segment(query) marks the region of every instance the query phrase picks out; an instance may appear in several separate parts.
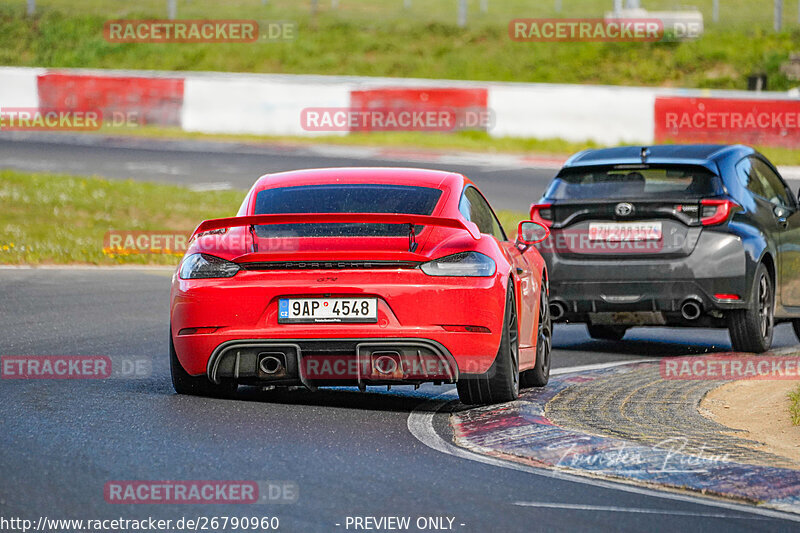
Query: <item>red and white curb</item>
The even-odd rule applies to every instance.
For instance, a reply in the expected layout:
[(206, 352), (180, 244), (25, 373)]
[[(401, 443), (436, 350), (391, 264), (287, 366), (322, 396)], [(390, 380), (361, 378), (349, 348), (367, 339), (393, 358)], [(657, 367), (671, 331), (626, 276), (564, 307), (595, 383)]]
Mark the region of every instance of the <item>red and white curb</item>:
[[(699, 504), (711, 507), (754, 515), (800, 522), (800, 515), (790, 512), (746, 505), (714, 498), (666, 491), (660, 491), (644, 486), (606, 480), (553, 469), (532, 466), (518, 462), (502, 459), (488, 453), (481, 453), (457, 446), (441, 437), (434, 427), (434, 416), (448, 404), (457, 399), (456, 391), (452, 389), (419, 405), (408, 417), (407, 426), (412, 435), (423, 444), (432, 449), (455, 457), (499, 467), (525, 472), (541, 477), (555, 479), (670, 500)], [(514, 504), (520, 506), (561, 508), (579, 510), (639, 513), (671, 515), (686, 515), (686, 513), (678, 511), (620, 507), (597, 509), (593, 509), (589, 506), (562, 504), (547, 502), (520, 502)], [(633, 362), (627, 361), (554, 369), (550, 375), (571, 375), (629, 365), (635, 365), (654, 360), (638, 360)], [(734, 517), (721, 511), (720, 513), (696, 513), (696, 516)]]

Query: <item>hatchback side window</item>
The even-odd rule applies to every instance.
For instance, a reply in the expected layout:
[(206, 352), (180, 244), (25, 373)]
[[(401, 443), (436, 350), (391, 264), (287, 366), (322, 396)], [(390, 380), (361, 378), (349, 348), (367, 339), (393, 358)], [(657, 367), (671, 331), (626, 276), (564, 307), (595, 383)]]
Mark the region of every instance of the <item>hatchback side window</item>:
[(506, 236), (499, 222), (486, 201), (480, 193), (473, 187), (467, 187), (464, 192), (459, 207), (460, 212), (469, 220), (477, 225), (481, 233), (488, 234), (502, 241), (507, 240)]
[(748, 157), (740, 161), (736, 166), (737, 176), (741, 184), (749, 190), (753, 194), (761, 198), (766, 198), (766, 192), (764, 189), (762, 181), (758, 178), (757, 174), (753, 172), (752, 163)]
[(750, 157), (753, 171), (758, 174), (759, 178), (765, 183), (766, 199), (776, 205), (793, 208), (794, 203), (789, 195), (786, 184), (783, 181), (761, 158)]

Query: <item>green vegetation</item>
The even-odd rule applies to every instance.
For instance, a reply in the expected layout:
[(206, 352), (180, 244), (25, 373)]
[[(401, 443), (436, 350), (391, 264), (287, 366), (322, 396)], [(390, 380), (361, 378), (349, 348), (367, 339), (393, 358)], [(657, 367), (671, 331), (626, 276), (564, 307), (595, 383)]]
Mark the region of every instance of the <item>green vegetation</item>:
[(194, 192), (182, 187), (120, 180), (0, 171), (0, 202), (4, 206), (0, 214), (0, 264), (62, 264), (77, 263), (100, 264), (176, 264), (180, 256), (159, 253), (137, 254), (120, 254), (104, 248), (104, 236), (109, 231), (134, 231), (183, 232), (188, 236), (201, 220), (234, 215), (244, 197), (245, 191), (222, 191)]
[(507, 210), (498, 210), (496, 213), (501, 224), (505, 230), (507, 236), (511, 239), (515, 238), (517, 233), (517, 229), (520, 222), (524, 220), (529, 220), (530, 216), (526, 213), (518, 212)]
[[(246, 191), (217, 191), (195, 192), (183, 187), (150, 183), (82, 177), (0, 171), (0, 202), (5, 207), (0, 213), (0, 264), (86, 264), (105, 265), (128, 264), (151, 264), (176, 265), (182, 253), (134, 253), (109, 248), (104, 238), (107, 232), (138, 231), (156, 232), (161, 235), (177, 232), (188, 236), (201, 220), (235, 215)], [(510, 235), (514, 235), (519, 221), (528, 217), (523, 213), (503, 211), (497, 213)]]
[[(238, 0), (222, 3), (200, 0), (179, 3), (179, 18), (243, 18), (264, 21), (290, 20), (298, 23), (298, 35), (294, 41), (244, 44), (192, 44), (108, 43), (103, 38), (103, 23), (112, 18), (164, 18), (166, 1), (154, 0), (126, 3), (93, 1), (44, 0), (37, 3), (37, 15), (26, 17), (23, 0), (15, 0), (0, 7), (0, 64), (26, 66), (329, 74), (536, 82), (582, 83), (746, 89), (746, 76), (754, 72), (767, 72), (769, 89), (782, 90), (795, 85), (778, 70), (791, 51), (800, 51), (800, 32), (787, 5), (787, 30), (776, 34), (769, 29), (771, 3), (766, 0), (742, 1), (742, 7), (723, 11), (721, 24), (711, 26), (704, 37), (696, 41), (665, 43), (518, 43), (508, 37), (508, 22), (514, 18), (555, 16), (554, 3), (517, 0), (490, 1), (490, 13), (480, 14), (477, 0), (470, 1), (470, 22), (463, 30), (455, 24), (455, 0), (413, 0), (411, 10), (404, 10), (402, 0), (341, 0), (339, 9), (331, 9), (330, 2), (319, 0), (319, 11), (312, 17), (309, 2), (271, 0), (264, 6), (260, 0)], [(565, 0), (560, 16), (602, 17), (612, 2), (599, 0)], [(650, 9), (673, 8), (673, 1), (648, 1)], [(709, 22), (711, 0), (691, 2), (700, 5)]]
[(793, 425), (800, 425), (800, 385), (798, 385), (797, 389), (789, 394), (790, 405), (789, 409)]

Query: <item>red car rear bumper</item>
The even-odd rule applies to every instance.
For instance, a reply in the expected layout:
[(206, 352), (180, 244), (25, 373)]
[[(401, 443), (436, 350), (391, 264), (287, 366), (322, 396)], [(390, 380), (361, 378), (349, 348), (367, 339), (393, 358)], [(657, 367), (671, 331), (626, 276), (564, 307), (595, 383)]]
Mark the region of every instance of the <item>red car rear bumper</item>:
[[(373, 348), (381, 340), (390, 348), (393, 342), (410, 349), (420, 340), (423, 353), (438, 359), (447, 359), (457, 367), (457, 373), (477, 374), (487, 371), (494, 360), (500, 343), (506, 291), (503, 275), (480, 278), (430, 277), (415, 268), (383, 271), (241, 271), (231, 279), (185, 280), (175, 277), (172, 290), (171, 323), (174, 345), (180, 363), (190, 375), (208, 374), (215, 361), (209, 362), (216, 349), (245, 340), (300, 345), (305, 356), (316, 350), (321, 354), (344, 358), (356, 358), (356, 345), (366, 343)], [(310, 297), (340, 297), (373, 296), (378, 298), (378, 324), (278, 324), (278, 300), (283, 297)], [(350, 374), (340, 374), (345, 382)]]

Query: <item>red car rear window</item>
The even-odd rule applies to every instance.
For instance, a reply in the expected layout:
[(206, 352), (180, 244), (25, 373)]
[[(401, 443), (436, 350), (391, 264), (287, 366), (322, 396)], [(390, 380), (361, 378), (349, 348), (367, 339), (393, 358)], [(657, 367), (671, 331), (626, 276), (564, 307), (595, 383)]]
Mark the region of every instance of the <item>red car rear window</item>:
[[(381, 213), (431, 215), (440, 199), (442, 191), (437, 188), (383, 184), (325, 184), (267, 189), (260, 191), (256, 197), (255, 214), (314, 213)], [(378, 237), (408, 236), (408, 225), (386, 224), (288, 224), (286, 225), (258, 226), (256, 230), (260, 237), (292, 236), (297, 237), (323, 237), (362, 236)]]

